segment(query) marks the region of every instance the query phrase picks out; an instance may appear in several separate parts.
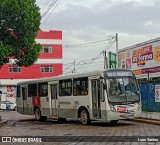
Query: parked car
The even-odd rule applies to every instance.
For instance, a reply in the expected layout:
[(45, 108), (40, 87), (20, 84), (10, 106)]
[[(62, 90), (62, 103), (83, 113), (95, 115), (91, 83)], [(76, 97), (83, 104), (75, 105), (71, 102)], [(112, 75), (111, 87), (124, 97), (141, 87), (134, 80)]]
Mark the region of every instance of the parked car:
[(13, 103), (9, 101), (1, 101), (0, 104), (0, 109), (3, 110), (17, 110), (17, 106), (16, 103)]

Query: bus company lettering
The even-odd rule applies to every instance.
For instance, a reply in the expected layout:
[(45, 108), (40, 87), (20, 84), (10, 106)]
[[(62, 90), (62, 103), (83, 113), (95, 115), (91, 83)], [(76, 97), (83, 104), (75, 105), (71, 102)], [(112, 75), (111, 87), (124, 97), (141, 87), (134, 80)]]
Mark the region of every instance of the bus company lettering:
[(75, 106), (76, 105), (79, 105), (79, 101), (74, 101)]
[(59, 102), (60, 105), (70, 105), (72, 103), (70, 102)]

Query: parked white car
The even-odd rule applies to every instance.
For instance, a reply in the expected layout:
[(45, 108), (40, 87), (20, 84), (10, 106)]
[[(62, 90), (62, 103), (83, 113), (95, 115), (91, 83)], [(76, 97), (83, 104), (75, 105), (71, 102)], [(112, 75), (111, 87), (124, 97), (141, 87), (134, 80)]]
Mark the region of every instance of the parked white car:
[(17, 110), (17, 106), (16, 103), (13, 103), (9, 101), (1, 101), (0, 104), (0, 109), (3, 110)]

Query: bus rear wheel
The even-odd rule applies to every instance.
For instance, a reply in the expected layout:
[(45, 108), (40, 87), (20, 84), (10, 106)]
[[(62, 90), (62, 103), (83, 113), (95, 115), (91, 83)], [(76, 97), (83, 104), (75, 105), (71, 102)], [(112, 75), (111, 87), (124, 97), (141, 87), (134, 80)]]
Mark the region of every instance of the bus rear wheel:
[(36, 108), (35, 113), (35, 119), (38, 121), (42, 120), (41, 119), (41, 112), (39, 108)]
[(46, 121), (47, 117), (45, 116), (41, 116), (41, 112), (39, 108), (36, 108), (35, 113), (35, 119), (38, 121)]
[(80, 121), (82, 125), (86, 125), (91, 124), (91, 123), (88, 112), (86, 110), (82, 110), (80, 114)]

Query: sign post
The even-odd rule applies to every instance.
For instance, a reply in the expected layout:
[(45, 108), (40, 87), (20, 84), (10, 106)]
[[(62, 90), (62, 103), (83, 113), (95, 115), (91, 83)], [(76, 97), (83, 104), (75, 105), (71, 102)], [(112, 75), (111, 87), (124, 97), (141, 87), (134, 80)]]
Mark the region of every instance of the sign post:
[(155, 102), (160, 102), (160, 85), (155, 85)]
[(117, 68), (117, 54), (112, 52), (109, 52), (109, 68)]

